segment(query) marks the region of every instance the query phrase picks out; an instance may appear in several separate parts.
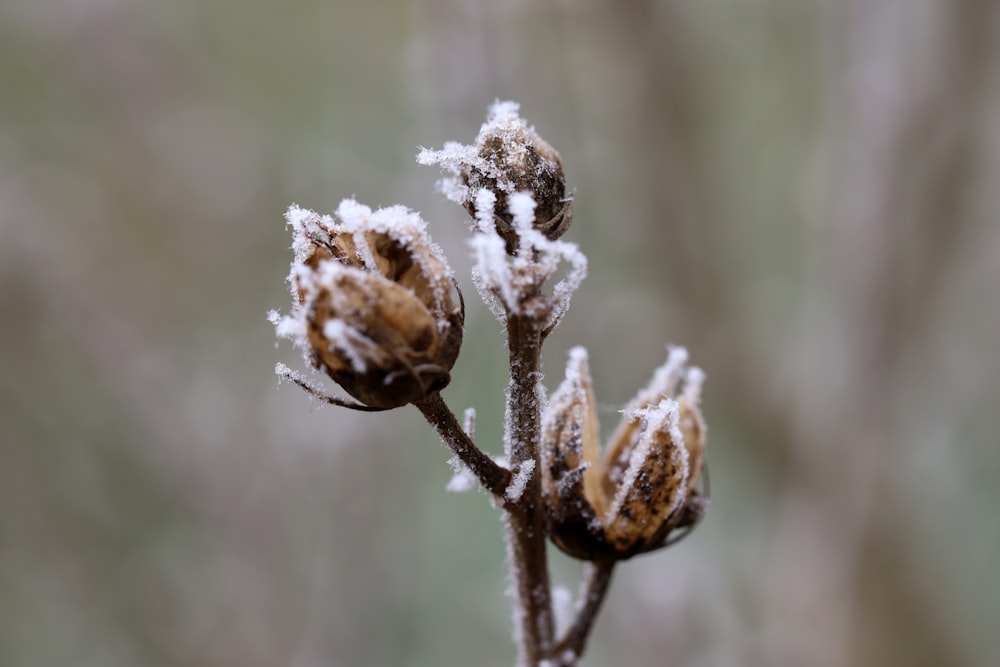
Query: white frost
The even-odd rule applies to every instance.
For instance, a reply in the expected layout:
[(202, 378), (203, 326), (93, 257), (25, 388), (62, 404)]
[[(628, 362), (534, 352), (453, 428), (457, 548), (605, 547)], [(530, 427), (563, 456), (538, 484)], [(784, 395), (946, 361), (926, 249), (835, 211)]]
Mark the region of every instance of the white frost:
[(450, 458), (448, 462), (453, 471), (453, 475), (446, 487), (446, 491), (458, 493), (467, 492), (476, 488), (477, 480), (473, 474), (461, 461), (456, 454)]
[[(490, 151), (482, 151), (488, 141), (501, 140), (506, 161), (515, 163), (524, 160), (532, 142), (542, 141), (535, 132), (519, 115), (519, 106), (516, 102), (496, 100), (491, 107), (473, 146), (448, 141), (441, 150), (422, 148), (416, 158), (419, 164), (439, 166), (450, 174), (439, 185), (448, 198), (467, 206), (472, 203), (475, 211), (474, 236), (470, 242), (475, 260), (473, 280), (484, 301), (499, 320), (504, 322), (508, 313), (546, 317), (546, 328), (549, 333), (561, 320), (568, 309), (571, 297), (586, 276), (587, 260), (575, 244), (550, 240), (533, 227), (536, 204), (530, 192), (517, 192), (515, 184), (505, 173), (505, 165), (497, 164)], [(496, 237), (493, 221), (497, 195), (484, 189), (473, 191), (459, 180), (471, 171), (480, 173), (491, 182), (496, 191), (507, 194), (508, 208), (518, 238), (516, 258), (507, 256), (505, 243)], [(541, 294), (541, 288), (556, 272), (561, 262), (570, 264), (566, 276), (555, 285), (551, 295)]]
[(691, 404), (696, 405), (700, 404), (701, 392), (706, 375), (699, 367), (690, 367), (685, 375), (684, 382), (684, 388), (682, 392), (682, 397), (688, 400)]
[(675, 395), (676, 389), (688, 358), (687, 349), (681, 346), (668, 346), (668, 357), (666, 362), (656, 369), (648, 385), (640, 391), (630, 404), (628, 409), (633, 409), (654, 404), (664, 397), (671, 397)]
[(495, 231), (494, 214), (495, 216), (496, 195), (490, 190), (482, 187), (476, 194), (475, 206), (476, 218), (476, 231), (493, 234)]
[(475, 425), (477, 413), (474, 407), (469, 407), (465, 409), (463, 416), (463, 430), (470, 439), (474, 439), (475, 433)]
[(366, 369), (365, 356), (371, 354), (372, 341), (359, 332), (349, 326), (342, 320), (333, 318), (326, 321), (323, 326), (323, 334), (325, 339), (329, 341), (331, 350), (335, 349), (343, 353), (351, 363), (352, 369), (358, 373), (364, 373)]
[(537, 206), (533, 196), (530, 192), (516, 192), (508, 197), (508, 211), (512, 217), (514, 227), (523, 238), (531, 228), (535, 220), (535, 210)]
[(517, 502), (522, 496), (527, 484), (530, 479), (535, 467), (535, 460), (529, 459), (522, 463), (505, 491), (505, 497), (512, 502)]
[(574, 618), (576, 609), (575, 608), (573, 593), (566, 586), (560, 585), (552, 586), (551, 597), (555, 624), (556, 634), (559, 637), (563, 636), (569, 628)]

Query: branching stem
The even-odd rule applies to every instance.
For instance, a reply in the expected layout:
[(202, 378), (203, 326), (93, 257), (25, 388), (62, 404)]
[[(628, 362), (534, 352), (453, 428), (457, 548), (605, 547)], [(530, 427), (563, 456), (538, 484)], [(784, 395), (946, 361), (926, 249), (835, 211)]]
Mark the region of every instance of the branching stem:
[(477, 447), (462, 427), (454, 414), (444, 401), (439, 392), (434, 392), (423, 400), (414, 403), (444, 442), (459, 458), (462, 462), (476, 477), (483, 486), (494, 495), (502, 498), (511, 480), (511, 472), (498, 464)]

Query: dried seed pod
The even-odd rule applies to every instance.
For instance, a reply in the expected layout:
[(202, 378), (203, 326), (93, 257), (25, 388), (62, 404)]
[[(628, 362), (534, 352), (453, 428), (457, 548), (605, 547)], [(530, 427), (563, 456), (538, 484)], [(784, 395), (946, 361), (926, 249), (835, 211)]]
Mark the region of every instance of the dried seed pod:
[[(494, 222), (498, 233), (504, 238), (509, 254), (514, 254), (518, 245), (518, 236), (513, 224), (513, 214), (509, 205), (509, 195), (518, 192), (529, 192), (536, 203), (534, 228), (551, 240), (558, 238), (568, 229), (572, 221), (572, 201), (566, 198), (566, 187), (561, 158), (557, 151), (540, 137), (519, 118), (486, 124), (475, 142), (479, 160), (465, 166), (462, 172), (462, 180), (472, 193), (484, 188), (496, 194)], [(466, 201), (465, 206), (470, 215), (476, 217), (475, 201)]]
[(673, 349), (667, 363), (658, 370), (650, 384), (632, 401), (601, 460), (596, 410), (585, 350), (579, 347), (571, 351), (565, 379), (551, 398), (543, 414), (542, 477), (547, 529), (553, 542), (569, 555), (585, 560), (622, 559), (666, 545), (673, 530), (691, 525), (704, 513), (707, 503), (694, 488), (703, 460), (705, 426), (698, 405), (702, 375), (700, 369), (689, 370), (683, 394), (675, 398), (677, 380), (687, 357), (681, 348)]
[(453, 276), (439, 248), (431, 242), (420, 216), (399, 206), (374, 212), (348, 199), (338, 209), (339, 221), (294, 207), (287, 216), (294, 232), (296, 257), (289, 277), (295, 302), (292, 315), (278, 323), (302, 347), (312, 365), (323, 370), (349, 394), (369, 408), (387, 409), (413, 402), (445, 387), (460, 349), (464, 316), (460, 298), (455, 301)]
[(551, 539), (566, 553), (599, 553), (605, 550), (604, 540), (591, 529), (605, 511), (605, 497), (600, 488), (600, 467), (593, 464), (600, 456), (599, 433), (595, 401), (585, 349), (578, 347), (571, 350), (565, 380), (550, 398), (542, 417), (542, 483), (548, 530)]
[(476, 193), (485, 188), (496, 196), (494, 221), (497, 233), (504, 239), (508, 254), (515, 254), (519, 245), (518, 233), (513, 223), (513, 212), (509, 210), (509, 196), (517, 192), (529, 192), (537, 205), (533, 227), (551, 240), (555, 240), (567, 231), (572, 221), (572, 197), (566, 194), (566, 182), (560, 155), (553, 147), (539, 136), (519, 115), (516, 102), (497, 102), (491, 107), (487, 121), (481, 128), (475, 143), (470, 146), (450, 144), (440, 151), (422, 151), (417, 160), (425, 164), (440, 164), (457, 176), (454, 180), (445, 182), (445, 193), (454, 200), (463, 204), (471, 216), (476, 217)]

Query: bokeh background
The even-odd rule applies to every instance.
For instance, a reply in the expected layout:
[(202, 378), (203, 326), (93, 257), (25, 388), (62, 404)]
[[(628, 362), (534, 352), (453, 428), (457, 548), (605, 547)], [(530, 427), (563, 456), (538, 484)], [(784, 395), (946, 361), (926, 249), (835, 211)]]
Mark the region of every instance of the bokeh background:
[[(513, 662), (500, 521), (483, 494), (447, 494), (448, 455), (413, 409), (371, 416), (315, 406), (295, 387), (276, 385), (274, 362), (302, 363), (288, 345), (275, 346), (266, 311), (287, 306), (288, 238), (281, 215), (291, 201), (325, 212), (351, 194), (373, 206), (404, 203), (423, 212), (461, 277), (469, 301), (468, 334), (447, 395), (456, 410), (478, 408), (478, 441), (498, 453), (505, 372), (501, 332), (470, 289), (463, 213), (432, 190), (438, 174), (413, 162), (418, 147), (472, 139), (494, 98), (519, 100), (525, 117), (561, 152), (577, 199), (571, 239), (589, 253), (591, 272), (545, 355), (548, 386), (556, 386), (570, 345), (589, 347), (605, 432), (672, 342), (685, 344), (705, 371), (713, 508), (698, 532), (675, 548), (640, 558), (620, 568), (584, 664), (644, 666), (1000, 665), (1000, 447), (1000, 4), (987, 0), (736, 0), (269, 2), (261, 0), (0, 0), (0, 666), (500, 666)], [(580, 568), (556, 556), (557, 577), (573, 588)]]

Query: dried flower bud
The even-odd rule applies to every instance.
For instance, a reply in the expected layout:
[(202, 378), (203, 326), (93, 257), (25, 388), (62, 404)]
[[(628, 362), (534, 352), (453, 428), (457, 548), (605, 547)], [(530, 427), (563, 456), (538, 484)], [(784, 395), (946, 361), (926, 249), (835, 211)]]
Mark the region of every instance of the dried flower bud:
[(508, 253), (514, 255), (518, 246), (518, 235), (513, 223), (513, 212), (509, 210), (509, 196), (517, 192), (528, 192), (537, 205), (533, 227), (551, 240), (558, 239), (569, 227), (572, 220), (572, 200), (566, 194), (565, 178), (559, 153), (536, 133), (519, 115), (517, 103), (497, 101), (491, 108), (487, 121), (481, 128), (474, 145), (447, 144), (442, 151), (422, 151), (417, 160), (424, 164), (440, 164), (457, 177), (444, 183), (444, 190), (449, 197), (465, 206), (471, 216), (476, 217), (476, 193), (485, 188), (496, 196), (494, 221), (497, 231), (505, 241)]
[(680, 396), (676, 392), (686, 360), (684, 348), (673, 348), (666, 364), (658, 370), (650, 384), (633, 400), (601, 459), (596, 406), (584, 348), (575, 348), (571, 352), (564, 382), (552, 396), (543, 414), (542, 479), (547, 529), (552, 540), (567, 554), (584, 560), (623, 559), (667, 545), (671, 532), (694, 525), (705, 511), (708, 501), (694, 489), (703, 463), (706, 430), (698, 405), (703, 374), (696, 368), (688, 369)]
[(289, 278), (295, 303), (291, 317), (273, 318), (280, 334), (295, 340), (315, 368), (321, 368), (352, 397), (371, 408), (390, 409), (421, 399), (447, 385), (460, 348), (464, 315), (460, 300), (453, 299), (453, 276), (439, 248), (430, 241), (424, 221), (416, 214), (398, 206), (374, 212), (352, 200), (343, 201), (337, 211), (340, 221), (292, 206), (286, 217), (293, 228), (295, 256)]

